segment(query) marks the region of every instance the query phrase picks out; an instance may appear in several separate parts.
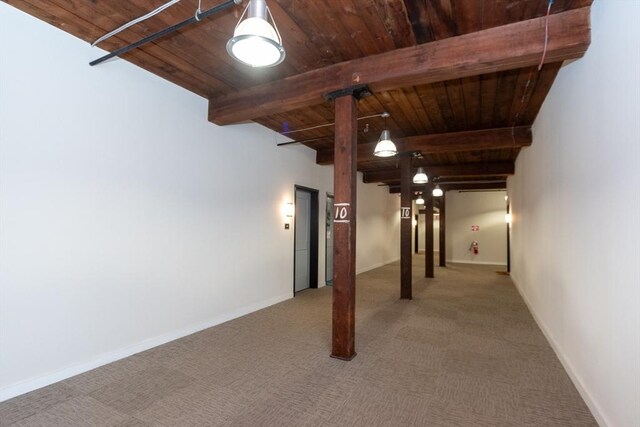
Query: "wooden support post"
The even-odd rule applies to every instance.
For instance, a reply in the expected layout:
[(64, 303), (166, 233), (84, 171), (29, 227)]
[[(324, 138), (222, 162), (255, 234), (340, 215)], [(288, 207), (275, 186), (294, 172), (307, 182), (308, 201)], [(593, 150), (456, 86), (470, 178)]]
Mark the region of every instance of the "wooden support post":
[[(511, 253), (510, 242), (510, 228), (511, 224), (507, 222), (506, 226), (507, 234), (507, 273), (510, 273), (511, 269), (511, 258), (510, 251)], [(506, 210), (507, 215), (511, 214), (510, 213), (510, 205), (511, 204), (507, 203)]]
[(401, 205), (400, 209), (401, 217), (401, 299), (412, 299), (412, 253), (411, 249), (412, 245), (411, 233), (412, 223), (412, 183), (411, 156), (405, 155), (400, 158), (401, 178)]
[(357, 111), (356, 98), (354, 94), (344, 94), (335, 98), (335, 148), (334, 179), (334, 231), (333, 302), (332, 357), (344, 360), (350, 360), (356, 355), (355, 348), (355, 282), (356, 238), (356, 179)]
[(419, 220), (419, 215), (415, 213), (414, 218), (415, 223), (414, 232), (414, 253), (417, 254), (419, 253), (419, 226), (418, 228)]
[(440, 202), (439, 223), (439, 266), (446, 267), (446, 192), (442, 194)]
[(425, 277), (430, 278), (434, 278), (434, 236), (433, 234), (434, 230), (433, 223), (434, 219), (433, 216), (434, 206), (432, 193), (433, 189), (433, 183), (426, 183), (424, 189), (425, 211)]

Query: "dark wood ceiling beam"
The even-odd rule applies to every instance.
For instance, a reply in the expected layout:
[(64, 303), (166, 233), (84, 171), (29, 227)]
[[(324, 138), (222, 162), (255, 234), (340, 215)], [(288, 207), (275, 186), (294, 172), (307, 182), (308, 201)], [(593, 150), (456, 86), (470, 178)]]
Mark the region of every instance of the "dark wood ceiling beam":
[[(494, 163), (484, 163), (470, 164), (448, 165), (426, 166), (424, 168), (427, 175), (440, 177), (449, 176), (463, 177), (470, 176), (481, 176), (485, 175), (494, 176), (502, 176), (513, 175), (515, 170), (514, 162), (498, 162)], [(399, 182), (400, 178), (400, 168), (391, 169), (366, 171), (363, 174), (363, 182), (367, 183), (378, 182)]]
[[(506, 189), (506, 182), (496, 182), (484, 183), (480, 181), (472, 183), (446, 184), (440, 184), (440, 188), (444, 191), (459, 190), (480, 190), (487, 189), (485, 190), (498, 189)], [(392, 194), (400, 194), (400, 184), (390, 185), (388, 191)], [(412, 191), (422, 191), (424, 185), (420, 184), (421, 185), (415, 185), (412, 187)]]
[[(413, 86), (535, 65), (539, 64), (544, 46), (545, 18), (541, 17), (433, 42), (356, 59), (336, 64), (244, 90), (240, 92), (211, 99), (209, 103), (209, 120), (220, 125), (236, 123), (324, 102), (323, 94), (350, 87), (356, 84), (368, 84), (372, 91), (378, 92), (406, 86)], [(590, 43), (590, 8), (586, 7), (551, 15), (548, 19), (549, 33), (545, 62), (549, 63), (578, 58), (584, 55)]]
[[(531, 145), (532, 141), (531, 127), (527, 126), (503, 128), (421, 135), (401, 138), (394, 141), (399, 152), (420, 152), (424, 154), (449, 153), (482, 150), (519, 148)], [(388, 158), (375, 157), (373, 153), (376, 143), (358, 144), (358, 161), (388, 160)], [(316, 163), (322, 165), (332, 164), (334, 154), (332, 149), (317, 150), (316, 157)]]

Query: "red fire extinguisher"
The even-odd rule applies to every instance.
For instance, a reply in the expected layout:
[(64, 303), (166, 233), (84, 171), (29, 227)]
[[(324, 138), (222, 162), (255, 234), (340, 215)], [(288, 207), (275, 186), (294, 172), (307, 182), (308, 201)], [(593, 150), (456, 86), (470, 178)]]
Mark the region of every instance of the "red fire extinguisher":
[(470, 246), (469, 251), (472, 251), (474, 255), (478, 255), (479, 251), (478, 241), (473, 241)]

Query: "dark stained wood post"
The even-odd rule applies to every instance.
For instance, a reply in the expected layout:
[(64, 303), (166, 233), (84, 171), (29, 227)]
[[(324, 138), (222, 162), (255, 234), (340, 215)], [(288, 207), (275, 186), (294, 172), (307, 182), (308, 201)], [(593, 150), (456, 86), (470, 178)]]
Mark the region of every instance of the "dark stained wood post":
[[(506, 223), (507, 235), (507, 273), (510, 273), (511, 267), (510, 245), (510, 223)], [(507, 203), (506, 210), (507, 215), (511, 214), (510, 213), (510, 205), (511, 204)]]
[(411, 237), (412, 219), (412, 176), (411, 164), (412, 156), (405, 154), (400, 158), (401, 178), (401, 205), (400, 209), (401, 217), (401, 299), (412, 299), (412, 241)]
[(433, 189), (433, 183), (426, 183), (424, 189), (425, 211), (425, 277), (430, 278), (434, 278), (434, 229), (433, 225), (434, 217), (433, 219), (434, 206), (432, 193)]
[(440, 198), (439, 225), (439, 266), (446, 267), (446, 203), (446, 190)]
[(335, 98), (335, 148), (334, 179), (334, 233), (333, 300), (332, 357), (344, 360), (350, 360), (356, 355), (355, 348), (355, 283), (356, 239), (356, 199), (357, 121), (357, 110), (356, 99), (353, 94), (344, 94)]
[(414, 218), (415, 223), (414, 232), (414, 252), (415, 254), (419, 253), (419, 226), (418, 228), (419, 220), (419, 215), (415, 213)]

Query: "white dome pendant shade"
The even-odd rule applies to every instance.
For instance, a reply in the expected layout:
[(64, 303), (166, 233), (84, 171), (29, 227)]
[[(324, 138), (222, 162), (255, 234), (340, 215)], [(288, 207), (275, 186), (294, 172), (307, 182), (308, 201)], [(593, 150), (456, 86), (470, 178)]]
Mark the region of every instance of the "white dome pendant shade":
[(418, 197), (417, 201), (416, 199), (416, 204), (419, 205), (423, 205), (425, 204), (425, 200), (423, 198), (421, 194)]
[[(285, 58), (286, 54), (278, 31), (272, 16), (264, 0), (251, 0), (240, 19), (235, 29), (233, 38), (227, 42), (227, 51), (233, 58), (246, 65), (253, 67), (268, 67), (280, 64)], [(272, 18), (273, 26), (267, 21), (267, 15)], [(249, 12), (247, 18), (243, 20), (245, 13)]]
[(397, 155), (397, 149), (395, 145), (391, 140), (389, 131), (386, 125), (387, 119), (390, 115), (386, 111), (381, 114), (384, 120), (384, 128), (374, 149), (374, 156), (381, 157), (389, 157)]
[(432, 196), (436, 197), (440, 197), (443, 196), (443, 190), (438, 186), (440, 185), (436, 185), (432, 192)]
[(428, 178), (423, 168), (419, 167), (417, 172), (414, 176), (413, 179), (413, 183), (418, 184), (425, 184), (428, 182)]
[(383, 130), (376, 146), (374, 150), (374, 156), (381, 157), (389, 157), (393, 156), (397, 154), (397, 149), (395, 145), (391, 140), (389, 131), (387, 129)]

